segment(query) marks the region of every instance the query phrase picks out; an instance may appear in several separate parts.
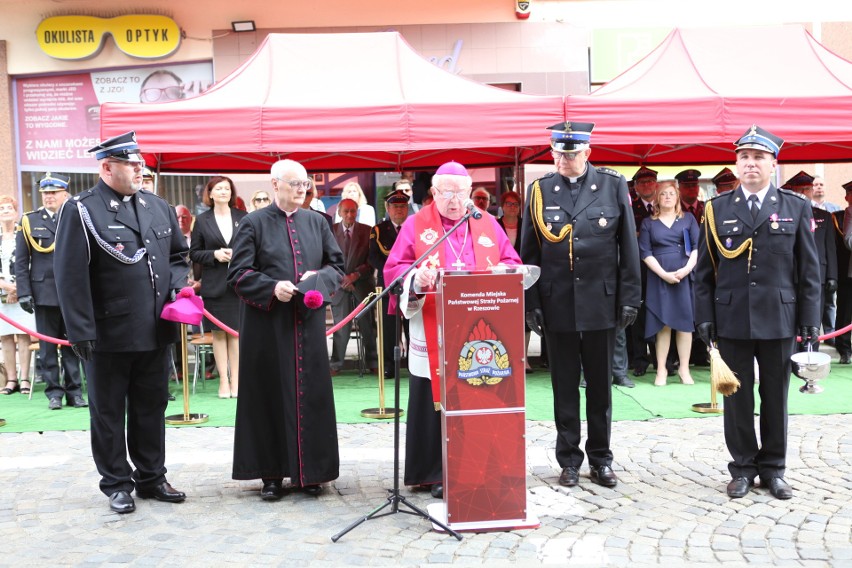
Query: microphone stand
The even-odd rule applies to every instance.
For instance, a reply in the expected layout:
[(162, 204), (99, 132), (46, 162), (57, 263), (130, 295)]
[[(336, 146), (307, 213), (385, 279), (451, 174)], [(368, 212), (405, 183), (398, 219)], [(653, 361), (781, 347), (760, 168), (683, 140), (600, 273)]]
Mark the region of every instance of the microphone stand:
[[(431, 516), (425, 511), (414, 505), (400, 494), (399, 483), (399, 454), (400, 414), (399, 410), (394, 416), (394, 478), (393, 489), (388, 489), (389, 494), (386, 501), (330, 538), (335, 543), (343, 536), (361, 524), (366, 521), (398, 513), (402, 513), (419, 516), (430, 521), (460, 541), (463, 536)], [(397, 299), (396, 328), (396, 345), (394, 349), (394, 407), (400, 410), (400, 371), (401, 351), (399, 345), (401, 337), (401, 321), (402, 315), (399, 301), (403, 290), (402, 286), (408, 274), (419, 267), (421, 263), (427, 259), (429, 255), (460, 227), (466, 223), (470, 217), (479, 212), (475, 209), (469, 207), (467, 213), (448, 231), (432, 245), (401, 274), (377, 296), (373, 298), (355, 318), (361, 317), (370, 310), (375, 303), (392, 292)], [(412, 510), (399, 509), (400, 503)], [(386, 507), (390, 507), (389, 511), (381, 513)]]

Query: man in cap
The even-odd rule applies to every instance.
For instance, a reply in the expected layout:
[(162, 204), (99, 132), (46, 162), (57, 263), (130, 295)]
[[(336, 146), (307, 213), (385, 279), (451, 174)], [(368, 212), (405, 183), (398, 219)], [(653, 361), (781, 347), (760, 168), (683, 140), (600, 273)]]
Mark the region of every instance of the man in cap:
[[(136, 509), (131, 493), (135, 487), (137, 497), (170, 502), (184, 501), (185, 494), (174, 489), (166, 480), (164, 415), (168, 400), (169, 346), (178, 339), (177, 324), (159, 318), (165, 304), (187, 281), (187, 246), (172, 207), (162, 199), (142, 188), (143, 160), (133, 131), (106, 140), (89, 150), (98, 161), (99, 183), (64, 203), (58, 224), (54, 265), (60, 305), (72, 347), (84, 363), (89, 391), (92, 455), (101, 477), (100, 490), (109, 497), (110, 508), (117, 513), (130, 513)], [(128, 452), (135, 470), (127, 461)]]
[(147, 167), (143, 167), (142, 176), (143, 181), (142, 184), (142, 189), (152, 193), (156, 194), (156, 175)]
[(704, 216), (704, 203), (698, 200), (700, 186), (699, 181), (701, 174), (699, 170), (693, 169), (685, 169), (674, 176), (678, 183), (679, 190), (681, 197), (681, 208), (684, 213), (688, 212), (693, 215), (699, 225), (703, 222)]
[(413, 216), (422, 206), (414, 202), (413, 197), (413, 183), (409, 178), (404, 177), (393, 184), (394, 191), (402, 191), (407, 196), (408, 202), (408, 211), (407, 216)]
[(528, 189), (528, 212), (522, 219), (521, 256), (524, 263), (541, 267), (541, 279), (526, 292), (527, 324), (533, 332), (546, 336), (554, 395), (555, 421), (557, 430), (556, 457), (561, 469), (559, 483), (569, 487), (579, 484), (579, 469), (585, 459), (580, 444), (581, 429), (579, 384), (581, 367), (586, 381), (586, 414), (588, 433), (585, 449), (593, 482), (608, 487), (616, 486), (618, 479), (612, 468), (613, 454), (610, 448), (611, 416), (611, 386), (616, 327), (625, 328), (634, 321), (641, 301), (640, 266), (635, 223), (625, 179), (614, 170), (593, 167), (589, 161), (592, 123), (565, 122), (551, 126), (551, 147), (556, 171), (533, 182)]
[[(800, 171), (785, 183), (782, 187), (790, 189), (804, 197), (811, 206), (814, 222), (812, 230), (816, 246), (820, 270), (819, 274), (822, 285), (822, 296), (820, 304), (823, 308), (821, 312), (821, 320), (825, 321), (826, 302), (828, 298), (832, 298), (837, 289), (837, 255), (835, 239), (834, 221), (831, 215), (826, 211), (817, 207), (813, 199), (813, 185), (814, 177), (804, 171)], [(826, 333), (834, 330), (834, 321), (824, 324)]]
[(731, 191), (737, 187), (738, 181), (736, 175), (727, 167), (725, 167), (716, 174), (712, 179), (714, 185), (716, 190), (716, 195)]
[[(377, 271), (377, 286), (385, 288), (384, 269), (389, 254), (396, 240), (400, 230), (408, 215), (408, 206), (409, 198), (402, 190), (394, 190), (385, 197), (386, 219), (371, 228), (368, 260), (370, 265)], [(391, 311), (386, 300), (382, 314), (383, 334), (382, 341), (384, 369), (385, 378), (390, 378), (394, 376), (394, 348), (396, 344), (396, 310)]]
[[(50, 337), (65, 338), (65, 326), (60, 308), (53, 266), (55, 243), (57, 212), (67, 198), (67, 191), (70, 178), (62, 175), (47, 173), (40, 181), (39, 185), (43, 206), (35, 211), (24, 214), (21, 220), (21, 230), (16, 234), (15, 273), (20, 305), (27, 312), (35, 314), (37, 332)], [(46, 384), (45, 392), (51, 411), (63, 408), (63, 397), (69, 406), (80, 408), (88, 406), (82, 395), (82, 384), (79, 359), (70, 347), (61, 347), (61, 363), (63, 371), (64, 385), (60, 379), (59, 363), (56, 344), (41, 339), (39, 346), (43, 373)]]
[[(429, 489), (434, 497), (441, 498), (443, 493), (440, 399), (439, 363), (437, 313), (434, 294), (425, 292), (434, 290), (438, 269), (457, 270), (485, 270), (492, 266), (520, 264), (520, 260), (506, 234), (492, 215), (482, 215), (477, 219), (471, 216), (464, 225), (450, 235), (421, 266), (409, 272), (403, 284), (399, 307), (406, 318), (410, 320), (408, 364), (410, 374), (406, 434), (406, 448), (404, 481), (406, 485)], [(400, 276), (444, 234), (452, 228), (466, 213), (465, 203), (470, 197), (472, 180), (464, 166), (455, 162), (448, 162), (440, 167), (432, 178), (433, 203), (420, 209), (415, 216), (404, 223), (385, 264), (383, 281), (390, 283)], [(395, 300), (389, 308), (396, 309)]]
[[(645, 375), (653, 357), (650, 355), (654, 352), (654, 342), (647, 341), (645, 337), (645, 285), (647, 278), (647, 267), (643, 261), (640, 265), (640, 281), (642, 292), (642, 303), (638, 312), (636, 320), (625, 332), (629, 331), (633, 372), (634, 376), (641, 376)], [(632, 176), (637, 197), (632, 202), (632, 207), (637, 235), (644, 219), (651, 217), (654, 210), (654, 203), (658, 186), (658, 171), (642, 166)]]
[[(842, 186), (845, 191), (845, 199), (847, 203), (847, 209), (833, 213), (835, 228), (835, 233), (839, 233), (840, 238), (836, 245), (838, 257), (838, 273), (837, 308), (835, 324), (837, 329), (842, 329), (852, 323), (852, 262), (850, 262), (850, 249), (852, 249), (852, 214), (850, 210), (852, 206), (852, 180)], [(843, 365), (852, 363), (852, 334), (847, 332), (835, 338), (835, 346), (839, 354), (839, 363)]]
[[(736, 141), (736, 168), (740, 184), (736, 190), (721, 194), (706, 203), (706, 227), (700, 233), (694, 292), (696, 332), (707, 345), (716, 342), (722, 358), (742, 383), (738, 391), (725, 399), (724, 426), (726, 443), (732, 458), (728, 466), (732, 479), (727, 487), (728, 497), (737, 498), (747, 495), (757, 476), (777, 499), (790, 499), (793, 491), (784, 479), (787, 443), (787, 395), (797, 332), (806, 343), (817, 341), (820, 318), (820, 283), (816, 247), (811, 230), (812, 210), (808, 203), (795, 193), (776, 188), (771, 181), (783, 140), (755, 124)], [(761, 445), (757, 440), (754, 422), (755, 357), (759, 366), (760, 420)]]

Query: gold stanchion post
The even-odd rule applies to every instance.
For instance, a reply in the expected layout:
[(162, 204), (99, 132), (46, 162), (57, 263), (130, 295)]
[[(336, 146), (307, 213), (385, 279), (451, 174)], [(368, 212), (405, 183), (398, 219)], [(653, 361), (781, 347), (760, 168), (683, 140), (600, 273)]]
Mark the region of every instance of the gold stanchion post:
[[(361, 410), (361, 415), (368, 418), (387, 419), (394, 418), (398, 412), (401, 417), (404, 413), (395, 408), (389, 409), (385, 409), (384, 377), (385, 377), (384, 368), (383, 319), (383, 303), (380, 298), (376, 303), (376, 318), (378, 366), (379, 407)], [(377, 295), (381, 294), (382, 288), (377, 286), (376, 291)]]
[(717, 405), (717, 390), (711, 380), (711, 402), (707, 403), (698, 403), (692, 405), (692, 410), (699, 413), (712, 413), (723, 414), (723, 409)]
[(181, 344), (183, 383), (183, 398), (184, 410), (183, 414), (178, 414), (164, 417), (166, 424), (177, 425), (184, 425), (199, 424), (207, 422), (210, 417), (206, 414), (190, 414), (189, 397), (188, 351), (187, 338), (187, 324), (181, 322)]

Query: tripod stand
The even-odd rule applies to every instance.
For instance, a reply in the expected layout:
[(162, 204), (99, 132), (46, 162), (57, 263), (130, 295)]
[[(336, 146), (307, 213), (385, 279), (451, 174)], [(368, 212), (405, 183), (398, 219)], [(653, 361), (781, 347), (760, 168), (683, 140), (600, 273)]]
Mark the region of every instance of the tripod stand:
[[(389, 494), (386, 501), (330, 538), (335, 543), (343, 536), (364, 522), (370, 520), (398, 513), (402, 513), (419, 516), (430, 521), (434, 524), (453, 536), (458, 540), (462, 540), (462, 536), (431, 516), (426, 512), (408, 501), (399, 491), (399, 448), (400, 412), (396, 412), (394, 416), (394, 480), (393, 489), (388, 490)], [(396, 336), (396, 345), (394, 349), (394, 407), (400, 409), (400, 366), (401, 355), (399, 344), (401, 337), (401, 314), (399, 300), (403, 290), (402, 285), (409, 273), (420, 266), (427, 257), (474, 214), (476, 210), (469, 210), (456, 224), (432, 245), (385, 289), (382, 293), (372, 300), (356, 318), (361, 316), (366, 312), (381, 298), (390, 293), (395, 294), (397, 308), (395, 332)], [(400, 509), (400, 504), (404, 505), (411, 510)], [(390, 510), (381, 512), (389, 506)]]

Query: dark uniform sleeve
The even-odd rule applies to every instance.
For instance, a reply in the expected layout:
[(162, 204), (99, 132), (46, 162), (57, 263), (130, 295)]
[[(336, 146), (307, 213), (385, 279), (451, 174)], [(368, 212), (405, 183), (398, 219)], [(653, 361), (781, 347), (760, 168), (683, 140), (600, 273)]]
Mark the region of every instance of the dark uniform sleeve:
[[(838, 275), (837, 251), (836, 246), (835, 234), (832, 215), (828, 213), (826, 222), (827, 226), (823, 232), (825, 236), (825, 248), (827, 257), (826, 278), (837, 281)], [(21, 295), (19, 290), (19, 296)]]
[(166, 209), (171, 227), (170, 251), (170, 267), (171, 281), (170, 288), (173, 290), (179, 290), (188, 285), (187, 280), (188, 254), (188, 250), (185, 238), (181, 230), (174, 208), (167, 206)]
[(17, 294), (19, 298), (33, 295), (31, 283), (31, 252), (25, 237), (23, 229), (19, 229), (16, 235), (15, 262), (14, 269)]
[(72, 343), (96, 340), (96, 327), (95, 323), (90, 272), (88, 266), (90, 259), (90, 247), (88, 231), (83, 224), (78, 211), (76, 201), (68, 200), (62, 207), (58, 221), (56, 236), (56, 246), (54, 254), (54, 270), (61, 310), (66, 327), (68, 340)]
[[(540, 241), (541, 237), (538, 233), (533, 220), (534, 184), (530, 184), (527, 189), (526, 194), (526, 214), (522, 215), (521, 224), (520, 247), (520, 256), (523, 264), (537, 266), (541, 267), (541, 245)], [(530, 311), (534, 309), (540, 309), (541, 305), (537, 283), (528, 289), (525, 294), (525, 307), (526, 311)]]
[(624, 306), (639, 308), (641, 303), (641, 276), (638, 241), (636, 236), (637, 230), (625, 178), (619, 175), (617, 180), (620, 215), (620, 221), (618, 237), (619, 243), (619, 269), (617, 305), (618, 310)]
[(803, 200), (797, 228), (795, 251), (796, 260), (795, 264), (796, 276), (796, 281), (798, 285), (797, 296), (797, 329), (802, 326), (818, 327), (821, 325), (822, 307), (821, 303), (822, 285), (818, 276), (820, 271), (817, 250), (812, 230), (813, 222), (813, 213), (810, 204)]
[[(715, 324), (714, 296), (716, 283), (715, 266), (718, 266), (719, 256), (715, 241), (710, 234), (710, 220), (706, 218), (699, 233), (697, 262), (694, 272), (694, 287), (693, 291), (694, 303), (694, 316), (696, 325), (705, 322), (711, 322)], [(711, 200), (706, 206), (713, 207)]]

